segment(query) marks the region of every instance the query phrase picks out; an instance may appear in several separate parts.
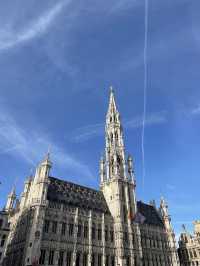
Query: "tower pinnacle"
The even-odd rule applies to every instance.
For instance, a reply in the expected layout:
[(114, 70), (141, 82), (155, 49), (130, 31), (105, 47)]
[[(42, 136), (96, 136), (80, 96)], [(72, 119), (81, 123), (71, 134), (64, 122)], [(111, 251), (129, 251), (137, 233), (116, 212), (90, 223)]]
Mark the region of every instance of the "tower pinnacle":
[(114, 94), (113, 87), (110, 87), (110, 93), (109, 106), (107, 114), (107, 119), (108, 117), (111, 118), (113, 117), (114, 119), (114, 115), (117, 115), (118, 113), (116, 105), (115, 100)]

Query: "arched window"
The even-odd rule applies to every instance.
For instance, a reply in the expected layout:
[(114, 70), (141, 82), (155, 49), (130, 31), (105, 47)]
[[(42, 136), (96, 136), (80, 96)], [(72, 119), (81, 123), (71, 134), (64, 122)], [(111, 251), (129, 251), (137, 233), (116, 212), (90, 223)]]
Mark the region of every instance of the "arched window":
[(69, 251), (67, 253), (67, 260), (66, 258), (67, 263), (66, 266), (71, 266), (72, 257), (72, 253), (73, 252)]
[(85, 253), (83, 255), (83, 266), (87, 266), (88, 262), (88, 255), (89, 254)]
[(118, 132), (116, 130), (115, 135), (116, 140), (118, 140)]
[(76, 266), (80, 266), (80, 253), (77, 253), (76, 258)]
[(110, 137), (111, 135), (111, 143), (113, 143), (113, 133), (111, 133)]

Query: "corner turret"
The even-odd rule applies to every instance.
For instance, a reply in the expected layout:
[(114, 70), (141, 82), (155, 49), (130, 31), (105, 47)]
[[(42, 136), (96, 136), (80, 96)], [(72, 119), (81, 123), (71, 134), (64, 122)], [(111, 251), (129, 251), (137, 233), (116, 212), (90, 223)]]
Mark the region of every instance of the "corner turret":
[(9, 212), (13, 210), (14, 208), (16, 197), (15, 187), (13, 187), (13, 188), (9, 194), (8, 195), (7, 201), (5, 209), (5, 211)]

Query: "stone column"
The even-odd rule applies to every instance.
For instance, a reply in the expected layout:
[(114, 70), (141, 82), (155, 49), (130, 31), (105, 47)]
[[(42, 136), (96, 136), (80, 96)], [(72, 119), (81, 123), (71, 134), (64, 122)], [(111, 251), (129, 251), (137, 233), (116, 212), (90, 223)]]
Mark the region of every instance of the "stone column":
[(102, 217), (102, 243), (103, 249), (102, 260), (103, 266), (105, 265), (105, 255), (106, 257), (105, 248), (105, 215), (103, 212)]
[(74, 245), (72, 259), (72, 266), (75, 266), (76, 264), (77, 247), (77, 236), (78, 226), (78, 222), (79, 210), (80, 209), (76, 208), (76, 212), (74, 222), (74, 234), (73, 232), (74, 240)]
[(89, 217), (88, 228), (89, 240), (88, 255), (88, 266), (91, 266), (92, 256), (92, 212), (90, 209), (89, 213)]

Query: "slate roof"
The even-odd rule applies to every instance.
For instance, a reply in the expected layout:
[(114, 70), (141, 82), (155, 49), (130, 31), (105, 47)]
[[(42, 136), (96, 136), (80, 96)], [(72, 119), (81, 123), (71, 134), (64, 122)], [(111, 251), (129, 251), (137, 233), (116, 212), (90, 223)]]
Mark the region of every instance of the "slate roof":
[(106, 213), (110, 214), (110, 212), (102, 192), (97, 190), (82, 186), (66, 181), (58, 179), (53, 177), (49, 177), (50, 183), (48, 189), (47, 195), (47, 199), (50, 201), (54, 201), (70, 205), (71, 206), (78, 207), (82, 208), (86, 210), (93, 210), (99, 212)]
[(147, 204), (144, 203), (140, 201), (137, 202), (137, 207), (138, 213), (142, 214), (144, 216), (145, 220), (144, 219), (144, 224), (147, 224), (155, 226), (164, 227), (164, 226), (163, 222), (158, 213), (158, 212), (154, 206)]
[[(107, 204), (103, 194), (101, 191), (96, 190), (76, 184), (66, 181), (58, 179), (53, 177), (49, 177), (50, 183), (48, 188), (47, 197), (48, 200), (66, 204), (70, 206), (78, 207), (87, 210), (93, 210), (99, 212), (110, 214), (110, 212)], [(142, 214), (144, 218), (144, 224), (147, 224), (157, 226), (164, 227), (162, 220), (159, 215), (156, 209), (151, 205), (146, 204), (140, 201), (137, 204), (138, 213)]]

